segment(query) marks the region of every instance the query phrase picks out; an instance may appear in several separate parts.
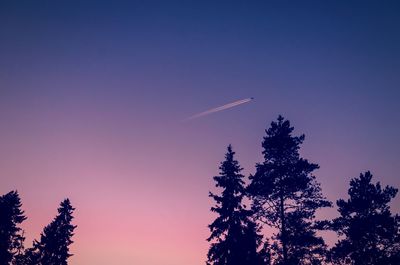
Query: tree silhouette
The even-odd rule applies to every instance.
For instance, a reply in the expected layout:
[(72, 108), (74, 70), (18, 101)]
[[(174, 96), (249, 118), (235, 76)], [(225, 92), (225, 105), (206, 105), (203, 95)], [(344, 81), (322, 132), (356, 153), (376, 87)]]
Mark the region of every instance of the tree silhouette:
[(271, 127), (267, 130), (262, 145), (264, 158), (264, 162), (256, 165), (256, 173), (250, 177), (251, 182), (247, 190), (253, 200), (253, 207), (256, 216), (261, 222), (278, 229), (277, 233), (273, 235), (274, 264), (286, 265), (313, 264), (320, 264), (323, 258), (326, 247), (323, 239), (316, 235), (315, 213), (318, 208), (331, 206), (330, 202), (322, 195), (320, 186), (311, 173), (320, 166), (300, 157), (299, 149), (304, 140), (304, 135), (298, 136), (292, 136), (293, 129), (289, 121), (279, 116), (276, 122), (271, 122)]
[(24, 259), (24, 264), (31, 265), (67, 265), (67, 259), (73, 255), (69, 253), (69, 245), (73, 243), (72, 238), (74, 229), (77, 227), (71, 224), (73, 218), (72, 214), (75, 209), (71, 205), (69, 199), (65, 199), (60, 205), (58, 209), (58, 214), (50, 224), (44, 228), (43, 232), (42, 232), (40, 241), (34, 241), (33, 247), (27, 250)]
[(337, 232), (339, 236), (344, 236), (344, 239), (338, 241), (332, 250), (333, 261), (337, 264), (368, 265), (391, 265), (400, 264), (400, 216), (391, 214), (389, 203), (396, 195), (398, 190), (389, 186), (382, 188), (379, 182), (375, 184), (371, 183), (372, 175), (369, 171), (364, 174), (360, 174), (359, 178), (355, 178), (350, 181), (350, 187), (348, 191), (350, 198), (346, 201), (342, 199), (338, 200), (337, 204), (340, 217), (333, 220), (332, 224), (333, 230)]
[(16, 256), (22, 252), (23, 246), (24, 237), (21, 229), (19, 226), (26, 218), (23, 211), (21, 209), (22, 204), (21, 203), (19, 195), (17, 191), (12, 191), (0, 197), (0, 264), (4, 265), (9, 264), (14, 261)]
[[(42, 263), (40, 263), (40, 254), (35, 247), (34, 247), (24, 250), (26, 251), (22, 254), (17, 256), (14, 263), (12, 264), (17, 265), (42, 265)], [(34, 244), (35, 246), (35, 241)]]
[(242, 264), (253, 265), (264, 264), (262, 259), (266, 259), (266, 252), (261, 255), (257, 250), (261, 242), (262, 237), (258, 233), (258, 226), (250, 220), (251, 212), (245, 209), (242, 202), (245, 190), (243, 180), (244, 176), (240, 173), (242, 169), (237, 160), (234, 159), (234, 152), (229, 144), (225, 157), (225, 161), (220, 164), (220, 175), (213, 178), (216, 182), (216, 186), (223, 189), (221, 195), (216, 195), (210, 192), (210, 196), (215, 200), (216, 205), (210, 209), (219, 215), (209, 227), (212, 235), (207, 240), (212, 242), (208, 254), (208, 259), (207, 264), (220, 265), (244, 265)]

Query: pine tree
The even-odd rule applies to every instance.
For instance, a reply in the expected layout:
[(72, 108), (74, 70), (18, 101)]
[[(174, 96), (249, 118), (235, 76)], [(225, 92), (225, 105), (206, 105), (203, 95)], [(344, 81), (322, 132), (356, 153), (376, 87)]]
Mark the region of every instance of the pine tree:
[(68, 265), (67, 259), (73, 255), (69, 253), (69, 245), (73, 243), (72, 238), (75, 226), (71, 224), (73, 218), (72, 214), (75, 209), (71, 205), (69, 199), (65, 199), (60, 205), (58, 209), (58, 214), (50, 224), (45, 227), (41, 235), (40, 241), (34, 241), (34, 246), (26, 251), (25, 260), (24, 262), (29, 265)]
[(400, 264), (400, 217), (391, 213), (389, 205), (390, 201), (396, 196), (398, 190), (389, 186), (382, 188), (379, 182), (375, 184), (371, 183), (372, 175), (369, 171), (364, 174), (360, 174), (359, 178), (355, 178), (350, 181), (350, 187), (348, 191), (349, 197), (347, 201), (341, 199), (337, 201), (338, 210), (341, 216), (333, 220), (332, 224), (333, 230), (337, 232), (339, 236), (345, 236), (332, 248), (332, 255), (333, 259), (336, 264), (369, 265), (396, 265)]
[(316, 210), (322, 207), (330, 207), (331, 203), (322, 195), (320, 186), (312, 174), (319, 166), (300, 157), (299, 152), (300, 146), (304, 140), (304, 135), (298, 136), (291, 135), (294, 129), (286, 119), (279, 115), (277, 122), (271, 122), (271, 127), (267, 130), (262, 145), (264, 158), (264, 162), (256, 165), (256, 173), (250, 177), (251, 182), (248, 188), (248, 192), (253, 200), (252, 206), (255, 212), (255, 216), (263, 223), (277, 229), (277, 233), (273, 235), (274, 264), (286, 265), (313, 264), (321, 264), (326, 246), (322, 238), (316, 235), (316, 229), (315, 214)]
[(218, 265), (257, 265), (261, 264), (263, 257), (257, 251), (261, 241), (261, 237), (258, 233), (258, 226), (250, 220), (250, 211), (245, 209), (242, 202), (245, 193), (244, 182), (243, 180), (244, 176), (240, 173), (242, 169), (237, 160), (234, 159), (234, 153), (230, 144), (225, 159), (220, 166), (220, 175), (213, 178), (216, 182), (216, 186), (223, 189), (221, 195), (210, 193), (210, 196), (216, 201), (216, 206), (210, 209), (219, 215), (209, 227), (212, 235), (207, 240), (212, 242), (208, 254), (208, 259), (207, 264)]
[(14, 261), (16, 256), (22, 251), (24, 238), (22, 230), (19, 226), (26, 218), (23, 211), (21, 209), (22, 204), (21, 203), (19, 195), (17, 191), (12, 191), (0, 197), (0, 264), (4, 265), (9, 264)]

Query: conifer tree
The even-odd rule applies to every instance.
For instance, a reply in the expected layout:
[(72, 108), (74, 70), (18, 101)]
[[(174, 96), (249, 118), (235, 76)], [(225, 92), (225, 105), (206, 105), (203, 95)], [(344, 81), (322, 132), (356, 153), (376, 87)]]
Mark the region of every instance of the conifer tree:
[(12, 191), (0, 197), (0, 264), (4, 265), (9, 264), (15, 261), (15, 257), (22, 251), (24, 238), (22, 230), (19, 226), (26, 218), (23, 211), (21, 209), (22, 204), (21, 203), (19, 195), (17, 191)]
[(222, 189), (221, 195), (210, 193), (210, 195), (215, 201), (217, 205), (210, 209), (219, 215), (209, 227), (212, 235), (207, 239), (212, 243), (208, 253), (208, 259), (207, 264), (218, 265), (260, 265), (264, 258), (257, 251), (261, 241), (261, 237), (258, 233), (258, 226), (250, 220), (251, 212), (245, 208), (242, 202), (245, 195), (244, 181), (243, 180), (244, 176), (240, 173), (242, 169), (237, 160), (234, 159), (234, 153), (231, 146), (229, 145), (224, 161), (220, 164), (220, 175), (214, 177), (217, 187)]
[(73, 255), (69, 253), (69, 245), (73, 243), (72, 238), (75, 226), (71, 224), (73, 218), (72, 214), (75, 209), (71, 205), (69, 199), (65, 199), (60, 205), (58, 209), (58, 214), (50, 224), (45, 227), (41, 235), (40, 241), (34, 241), (33, 247), (26, 251), (25, 260), (24, 262), (28, 265), (68, 265), (67, 259)]
[(320, 166), (300, 157), (299, 152), (300, 146), (304, 140), (304, 135), (298, 136), (292, 136), (294, 128), (280, 115), (276, 122), (271, 122), (271, 127), (267, 130), (262, 145), (264, 158), (264, 162), (256, 165), (256, 173), (250, 177), (251, 182), (247, 189), (253, 201), (253, 209), (258, 220), (278, 230), (273, 236), (274, 264), (285, 265), (320, 264), (324, 257), (326, 246), (322, 238), (316, 235), (316, 229), (315, 214), (316, 210), (322, 207), (330, 207), (331, 203), (322, 195), (320, 187), (312, 173)]
[(347, 201), (342, 199), (338, 200), (337, 204), (340, 217), (333, 220), (332, 224), (333, 230), (337, 232), (339, 236), (345, 237), (338, 241), (332, 250), (332, 256), (334, 263), (339, 264), (364, 265), (396, 265), (400, 264), (400, 217), (391, 213), (389, 205), (390, 201), (396, 196), (398, 190), (389, 186), (382, 188), (379, 182), (375, 184), (371, 183), (372, 175), (369, 171), (363, 174), (360, 174), (359, 178), (355, 178), (350, 181), (350, 187), (348, 191), (349, 197)]

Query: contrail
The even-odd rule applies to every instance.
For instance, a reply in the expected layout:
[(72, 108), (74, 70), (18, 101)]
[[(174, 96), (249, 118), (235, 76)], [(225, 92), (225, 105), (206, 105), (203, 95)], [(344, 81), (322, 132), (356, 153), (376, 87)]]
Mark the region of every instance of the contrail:
[(211, 114), (217, 112), (235, 107), (239, 105), (247, 103), (253, 100), (254, 98), (250, 97), (252, 98), (248, 98), (240, 100), (239, 100), (226, 104), (225, 105), (214, 108), (211, 109), (194, 115), (184, 120), (184, 121), (188, 121)]

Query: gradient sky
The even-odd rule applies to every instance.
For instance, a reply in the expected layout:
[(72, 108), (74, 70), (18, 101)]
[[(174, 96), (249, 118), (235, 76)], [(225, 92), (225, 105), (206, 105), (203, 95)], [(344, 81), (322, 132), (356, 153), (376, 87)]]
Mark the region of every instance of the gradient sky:
[[(306, 133), (306, 140), (301, 151), (303, 156), (321, 165), (316, 174), (327, 197), (333, 201), (346, 195), (349, 179), (368, 169), (383, 183), (400, 187), (400, 141), (400, 5), (398, 1), (89, 1), (19, 1), (5, 0), (0, 2), (0, 190), (1, 194), (17, 188), (23, 200), (23, 208), (29, 218), (25, 223), (28, 245), (55, 216), (58, 203), (68, 196), (76, 208), (75, 217), (76, 231), (70, 264), (75, 265), (197, 265), (204, 264), (208, 247), (208, 225), (215, 216), (208, 211), (212, 204), (207, 192), (213, 188), (212, 176), (218, 173), (218, 166), (224, 155), (226, 146), (232, 143), (246, 174), (254, 172), (255, 163), (261, 161), (261, 143), (265, 128), (280, 114), (291, 120), (297, 133)], [(180, 121), (202, 111), (247, 97), (255, 97), (251, 103), (184, 123)], [(336, 216), (335, 208), (319, 214), (328, 217)], [(392, 204), (394, 211), (400, 212), (399, 197)]]

